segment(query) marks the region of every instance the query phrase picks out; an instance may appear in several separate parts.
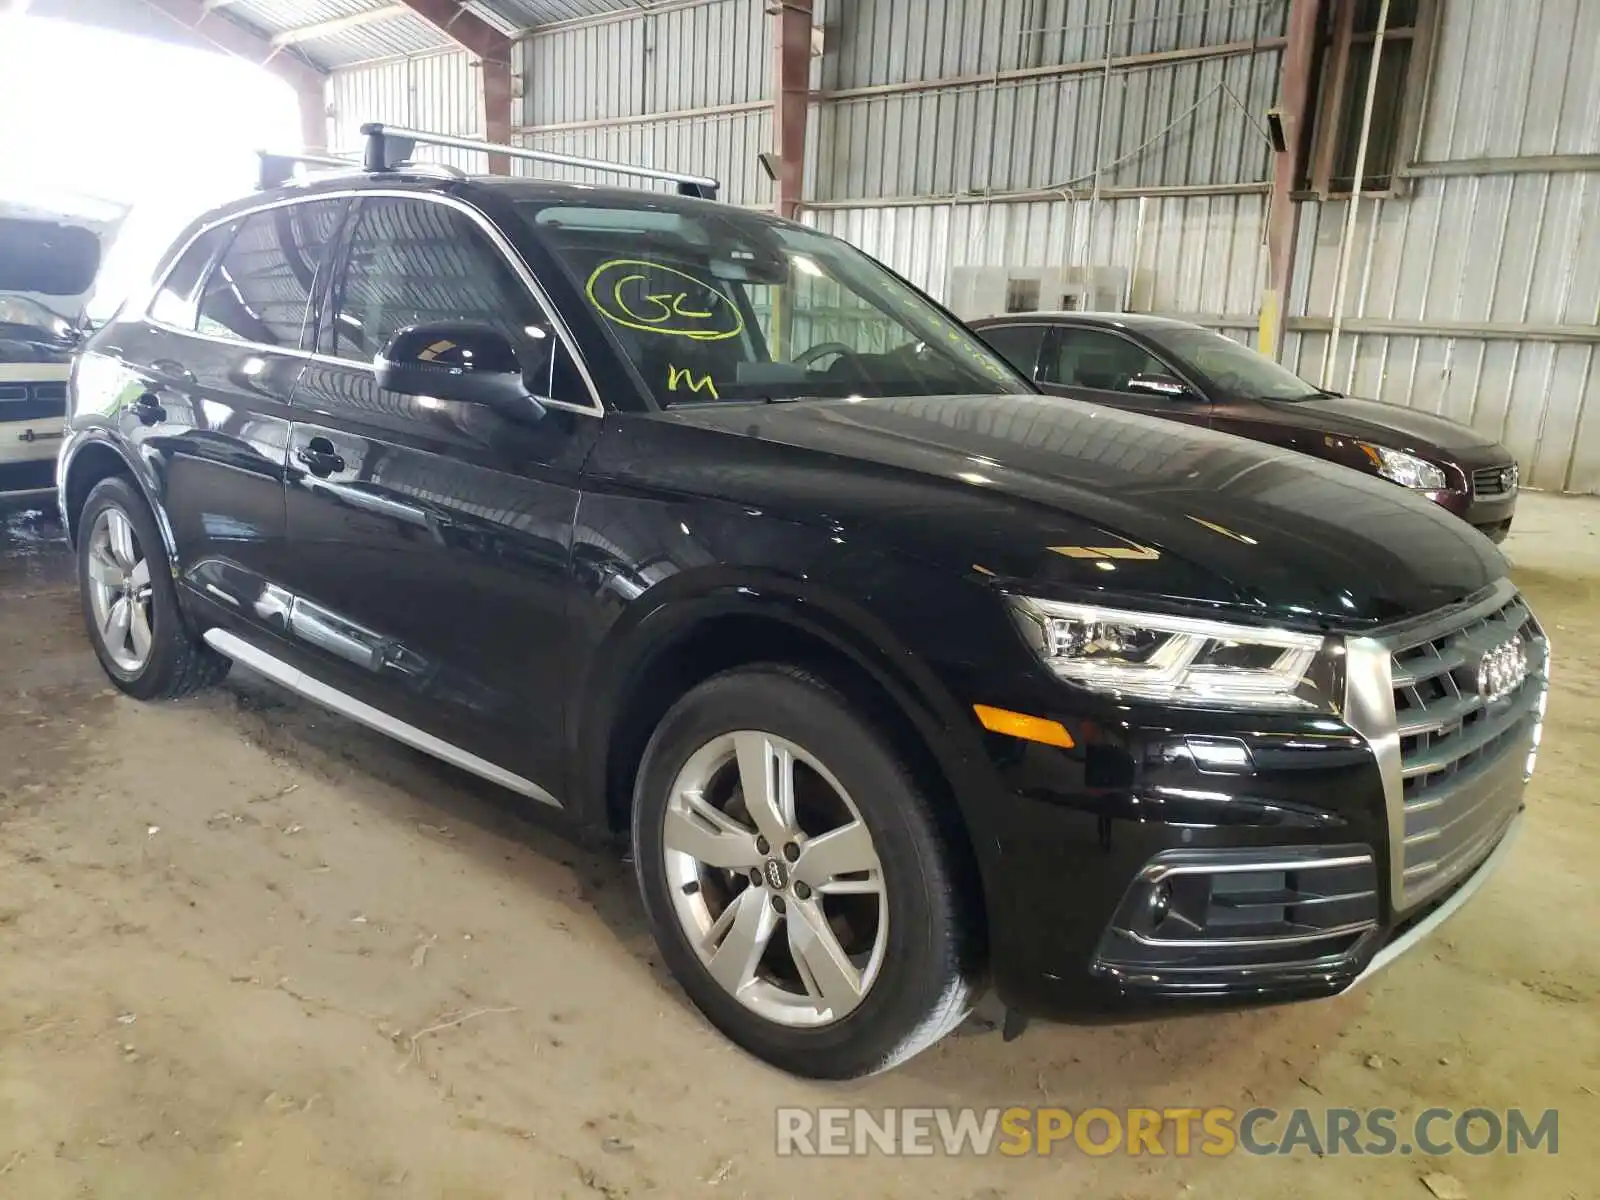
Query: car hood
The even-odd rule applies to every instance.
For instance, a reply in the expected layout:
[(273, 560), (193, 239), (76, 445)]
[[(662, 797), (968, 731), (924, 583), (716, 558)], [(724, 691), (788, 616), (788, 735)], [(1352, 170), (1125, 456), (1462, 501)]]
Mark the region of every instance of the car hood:
[(1493, 439), (1465, 425), (1437, 415), (1399, 405), (1349, 397), (1328, 397), (1302, 401), (1262, 401), (1277, 421), (1334, 435), (1348, 437), (1407, 451), (1463, 456), (1475, 464), (1480, 461), (1498, 463), (1511, 461), (1511, 454)]
[(674, 427), (739, 435), (746, 449), (735, 466), (724, 449), (688, 453), (669, 467), (677, 485), (833, 527), (841, 540), (855, 533), (1040, 597), (1151, 602), (1166, 607), (1240, 613), (1304, 627), (1357, 627), (1421, 613), (1459, 600), (1505, 575), (1507, 564), (1489, 540), (1437, 506), (1392, 485), (1291, 451), (1097, 405), (1030, 394), (688, 406), (660, 414)]

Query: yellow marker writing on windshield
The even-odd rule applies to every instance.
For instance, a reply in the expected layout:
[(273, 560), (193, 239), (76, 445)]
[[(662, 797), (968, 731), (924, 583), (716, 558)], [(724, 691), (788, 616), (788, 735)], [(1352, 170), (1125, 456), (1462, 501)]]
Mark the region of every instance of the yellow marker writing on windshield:
[(677, 391), (681, 383), (691, 392), (697, 394), (704, 390), (714, 399), (721, 399), (709, 373), (696, 378), (691, 371), (668, 364), (668, 391)]
[[(745, 330), (745, 320), (739, 307), (728, 295), (709, 282), (681, 270), (658, 263), (641, 260), (619, 259), (600, 263), (587, 280), (586, 295), (598, 311), (609, 320), (626, 328), (701, 341), (722, 340), (739, 336)], [(651, 281), (672, 283), (662, 276), (675, 277), (693, 286), (689, 290), (645, 292)], [(704, 295), (704, 309), (691, 306), (689, 296)]]

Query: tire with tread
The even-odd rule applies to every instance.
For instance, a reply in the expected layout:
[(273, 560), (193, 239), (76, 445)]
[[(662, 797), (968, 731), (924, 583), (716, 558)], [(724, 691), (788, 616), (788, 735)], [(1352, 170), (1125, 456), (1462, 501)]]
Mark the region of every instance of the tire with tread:
[[(670, 970), (701, 1012), (731, 1040), (763, 1060), (795, 1075), (824, 1079), (851, 1079), (888, 1070), (939, 1041), (965, 1019), (975, 999), (978, 981), (968, 936), (970, 909), (957, 886), (950, 853), (933, 812), (892, 744), (833, 686), (808, 671), (782, 664), (757, 664), (719, 674), (685, 693), (660, 722), (643, 755), (635, 786), (631, 842), (636, 874), (651, 930)], [(816, 1027), (793, 1027), (764, 1019), (722, 988), (708, 973), (675, 915), (666, 877), (662, 833), (668, 794), (681, 769), (695, 751), (723, 733), (759, 729), (802, 745), (831, 771), (851, 797), (873, 836), (889, 901), (889, 943), (878, 977), (858, 1007), (836, 1022)]]
[[(121, 475), (101, 480), (89, 494), (78, 522), (77, 565), (85, 626), (98, 658), (116, 688), (140, 700), (168, 700), (184, 697), (219, 683), (227, 675), (231, 661), (215, 652), (191, 631), (180, 609), (165, 546), (150, 508), (134, 483)], [(150, 571), (151, 652), (142, 669), (130, 674), (110, 660), (93, 618), (87, 567), (90, 536), (98, 515), (112, 506), (120, 510), (131, 524)]]

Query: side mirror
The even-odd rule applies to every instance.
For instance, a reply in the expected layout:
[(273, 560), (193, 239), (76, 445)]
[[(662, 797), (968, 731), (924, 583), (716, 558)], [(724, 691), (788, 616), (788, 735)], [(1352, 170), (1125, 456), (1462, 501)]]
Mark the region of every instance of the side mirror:
[(1138, 374), (1129, 378), (1126, 385), (1128, 390), (1149, 393), (1175, 400), (1195, 400), (1200, 398), (1187, 384), (1174, 376), (1163, 374)]
[(406, 327), (395, 333), (374, 361), (378, 386), (396, 393), (487, 406), (515, 419), (537, 419), (544, 411), (524, 380), (523, 365), (508, 336), (491, 326), (473, 322), (437, 322)]

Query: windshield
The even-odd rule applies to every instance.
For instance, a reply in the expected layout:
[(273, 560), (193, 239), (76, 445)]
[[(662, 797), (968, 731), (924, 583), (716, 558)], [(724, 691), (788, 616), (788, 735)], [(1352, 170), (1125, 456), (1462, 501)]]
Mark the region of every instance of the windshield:
[(821, 397), (1020, 393), (1032, 390), (1001, 358), (874, 261), (840, 240), (736, 210), (686, 213), (663, 208), (631, 208), (526, 202), (518, 206), (538, 236), (555, 255), (660, 405)]
[(1308, 383), (1287, 369), (1243, 345), (1210, 330), (1176, 327), (1150, 331), (1153, 338), (1182, 361), (1183, 365), (1206, 378), (1218, 389), (1236, 398), (1295, 401), (1310, 399), (1329, 394)]

